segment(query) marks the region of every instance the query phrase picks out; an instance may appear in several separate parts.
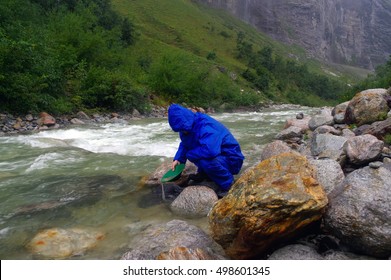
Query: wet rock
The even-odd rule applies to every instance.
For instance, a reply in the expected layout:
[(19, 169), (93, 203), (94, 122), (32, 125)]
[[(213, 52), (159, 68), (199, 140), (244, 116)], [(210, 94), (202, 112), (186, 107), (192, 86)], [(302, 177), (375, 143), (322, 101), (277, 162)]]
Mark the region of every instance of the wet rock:
[(391, 256), (391, 171), (382, 166), (378, 169), (374, 169), (367, 167), (353, 171), (345, 179), (340, 188), (334, 190), (330, 197), (330, 204), (324, 217), (325, 226), (336, 236), (354, 251), (363, 254), (381, 258)]
[(206, 217), (210, 210), (213, 206), (218, 200), (216, 193), (211, 189), (207, 187), (203, 186), (190, 186), (185, 188), (175, 200), (171, 203), (170, 208), (174, 213), (181, 216), (190, 217)]
[(174, 183), (168, 182), (170, 183), (165, 183), (157, 186), (148, 186), (149, 190), (143, 195), (138, 199), (137, 203), (138, 207), (143, 208), (148, 208), (158, 204), (166, 203), (170, 203), (176, 199), (184, 189)]
[(104, 234), (100, 232), (90, 230), (74, 228), (70, 229), (53, 228), (51, 229), (45, 230), (37, 234), (28, 244), (28, 249), (34, 254), (40, 257), (52, 259), (64, 259), (72, 256), (84, 254), (84, 252), (93, 248), (97, 245), (99, 241), (104, 239)]
[(121, 259), (130, 260), (153, 260), (163, 253), (168, 252), (171, 248), (184, 247), (194, 250), (200, 249), (204, 250), (210, 254), (215, 254), (220, 256), (224, 256), (224, 253), (220, 246), (208, 235), (198, 227), (189, 224), (184, 221), (178, 220), (173, 220), (165, 224), (159, 224), (148, 228), (143, 232), (132, 240), (130, 246), (130, 250), (122, 255)]
[(237, 181), (226, 196), (217, 202), (209, 214), (209, 222), (213, 237), (225, 250), (230, 257), (237, 259), (246, 259), (261, 255), (277, 243), (294, 237), (307, 226), (320, 219), (327, 204), (327, 198), (322, 186), (315, 180), (315, 171), (305, 157), (292, 153), (284, 153), (261, 162), (253, 168), (246, 171)]

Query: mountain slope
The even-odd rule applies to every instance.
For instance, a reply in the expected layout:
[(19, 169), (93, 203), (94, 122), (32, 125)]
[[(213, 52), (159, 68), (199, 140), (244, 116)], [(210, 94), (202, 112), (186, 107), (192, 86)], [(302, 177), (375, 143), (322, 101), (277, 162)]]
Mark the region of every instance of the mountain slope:
[(305, 48), (309, 55), (330, 62), (348, 64), (371, 69), (380, 64), (384, 64), (391, 52), (391, 2), (387, 0), (296, 0), (289, 1), (280, 0), (197, 0), (211, 6), (226, 9), (239, 18), (260, 30), (281, 41), (291, 44), (297, 44)]
[[(306, 63), (310, 72), (348, 83), (358, 79), (356, 68), (352, 71), (320, 63), (316, 60), (308, 58), (303, 48), (291, 45), (287, 46), (258, 31), (253, 27), (221, 10), (211, 9), (195, 1), (187, 0), (148, 0), (142, 1), (112, 0), (114, 7), (121, 15), (129, 17), (141, 34), (140, 41), (132, 51), (135, 56), (145, 57), (153, 62), (163, 56), (166, 50), (194, 55), (201, 64), (214, 66), (232, 76), (242, 89), (249, 86), (248, 81), (243, 80), (241, 75), (249, 66), (249, 60), (253, 60), (259, 51), (265, 48), (272, 48), (274, 59), (284, 58), (294, 61), (297, 65)], [(271, 88), (261, 90), (267, 97), (275, 100), (287, 102), (297, 102), (303, 98), (287, 98), (287, 95), (301, 90), (295, 86), (289, 88), (290, 92), (282, 93), (273, 76), (268, 82)], [(238, 54), (238, 34), (244, 34), (243, 44), (249, 48), (248, 58), (240, 58)], [(305, 103), (312, 103), (322, 104), (321, 100), (314, 97), (313, 101)], [(264, 69), (257, 69), (258, 75), (263, 76)], [(365, 76), (367, 72), (363, 71), (360, 75)], [(335, 91), (334, 95), (335, 99), (339, 93)], [(211, 55), (215, 58), (205, 60)], [(327, 93), (328, 97), (334, 93)]]

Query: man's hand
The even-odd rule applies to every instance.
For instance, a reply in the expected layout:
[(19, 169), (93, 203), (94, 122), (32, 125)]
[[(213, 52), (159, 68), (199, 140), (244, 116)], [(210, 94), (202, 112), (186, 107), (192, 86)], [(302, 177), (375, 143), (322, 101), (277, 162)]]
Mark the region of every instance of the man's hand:
[(177, 160), (174, 160), (172, 163), (172, 171), (174, 171), (176, 166), (180, 164), (181, 163)]

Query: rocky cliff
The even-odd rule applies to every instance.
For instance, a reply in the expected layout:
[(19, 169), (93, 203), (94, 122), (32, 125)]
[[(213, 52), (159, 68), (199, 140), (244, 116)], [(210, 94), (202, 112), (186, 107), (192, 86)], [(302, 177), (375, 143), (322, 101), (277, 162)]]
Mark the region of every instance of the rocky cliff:
[(239, 18), (276, 39), (291, 44), (297, 44), (304, 47), (308, 52), (309, 56), (331, 62), (353, 65), (371, 69), (379, 64), (383, 64), (391, 53), (391, 0), (385, 0), (198, 0), (214, 7), (226, 9)]

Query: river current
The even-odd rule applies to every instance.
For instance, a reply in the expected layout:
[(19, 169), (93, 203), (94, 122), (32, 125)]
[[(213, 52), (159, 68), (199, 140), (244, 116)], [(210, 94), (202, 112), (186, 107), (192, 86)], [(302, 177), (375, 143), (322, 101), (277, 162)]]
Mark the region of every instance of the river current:
[[(139, 202), (148, 191), (140, 185), (141, 179), (153, 173), (164, 161), (171, 160), (179, 144), (179, 135), (171, 130), (166, 118), (147, 118), (131, 121), (127, 124), (109, 124), (74, 126), (66, 129), (43, 131), (34, 134), (0, 137), (0, 259), (37, 259), (25, 246), (41, 230), (52, 228), (87, 228), (103, 232), (105, 237), (95, 248), (72, 259), (118, 259), (126, 250), (131, 239), (142, 231), (146, 226), (175, 219), (184, 219), (173, 214), (166, 203), (156, 203), (146, 207)], [(295, 117), (297, 113), (312, 114), (316, 109), (286, 105), (277, 107), (266, 108), (259, 112), (224, 113), (211, 115), (227, 126), (241, 145), (243, 153), (246, 157), (242, 171), (259, 162), (262, 149), (283, 127), (286, 119)], [(208, 232), (207, 218), (186, 220)]]

